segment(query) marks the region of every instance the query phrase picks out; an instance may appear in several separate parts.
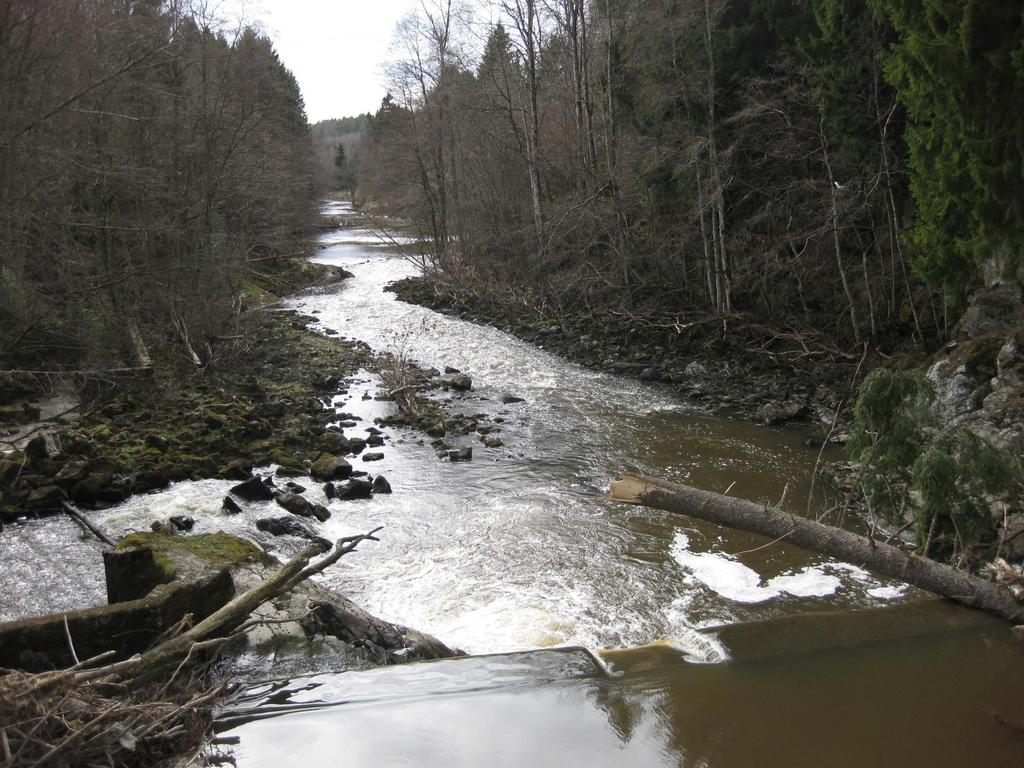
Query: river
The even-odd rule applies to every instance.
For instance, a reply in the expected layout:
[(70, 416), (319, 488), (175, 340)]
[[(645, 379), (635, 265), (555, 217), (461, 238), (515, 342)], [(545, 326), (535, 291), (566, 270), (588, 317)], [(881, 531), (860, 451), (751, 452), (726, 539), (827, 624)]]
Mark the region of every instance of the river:
[[(397, 301), (384, 285), (416, 271), (370, 231), (348, 228), (325, 233), (315, 260), (342, 266), (355, 276), (335, 289), (293, 297), (288, 306), (315, 316), (319, 330), (362, 340), (378, 351), (399, 351), (425, 366), (457, 368), (473, 377), (473, 391), (447, 395), (451, 411), (494, 417), (503, 446), (489, 449), (472, 436), (451, 441), (475, 448), (472, 462), (442, 462), (420, 434), (390, 428), (383, 460), (370, 468), (387, 476), (396, 493), (360, 502), (334, 502), (321, 534), (333, 538), (384, 525), (380, 543), (367, 544), (322, 577), (373, 613), (426, 631), (479, 657), (311, 677), (254, 688), (221, 728), (240, 737), (239, 765), (529, 765), (714, 766), (1019, 765), (1024, 749), (1024, 652), (1004, 624), (873, 576), (860, 568), (668, 513), (608, 502), (600, 495), (619, 469), (629, 468), (806, 513), (828, 500), (807, 498), (818, 449), (815, 434), (705, 416), (666, 389), (583, 368), (498, 331)], [(254, 503), (232, 518), (218, 513), (230, 481), (176, 483), (166, 492), (134, 498), (101, 517), (113, 531), (147, 527), (151, 520), (183, 513), (197, 518), (196, 532), (222, 529), (247, 535), (266, 508)], [(42, 600), (50, 610), (102, 599), (102, 576), (93, 588), (83, 541), (73, 567), (55, 577)], [(55, 521), (0, 541), (10, 547), (9, 581), (30, 586), (32, 553), (65, 537), (67, 523)], [(391, 412), (392, 404), (375, 400), (377, 379), (366, 372), (336, 406), (361, 420), (350, 434)], [(260, 542), (286, 555), (298, 544), (259, 535)], [(345, 218), (349, 207), (331, 202), (322, 213)], [(314, 483), (305, 483), (313, 500), (326, 501)]]

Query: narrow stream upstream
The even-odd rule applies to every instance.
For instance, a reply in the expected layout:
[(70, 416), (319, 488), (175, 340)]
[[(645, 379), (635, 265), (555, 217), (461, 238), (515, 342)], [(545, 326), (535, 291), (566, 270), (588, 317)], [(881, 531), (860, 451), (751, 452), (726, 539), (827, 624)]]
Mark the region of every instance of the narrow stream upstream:
[[(666, 390), (577, 366), (499, 331), (400, 302), (383, 287), (416, 271), (366, 230), (340, 229), (325, 235), (315, 261), (343, 266), (355, 276), (335, 289), (295, 296), (288, 305), (316, 316), (318, 329), (365, 341), (377, 351), (400, 351), (425, 366), (457, 368), (473, 377), (473, 391), (449, 395), (454, 412), (495, 416), (504, 446), (490, 449), (471, 436), (452, 441), (475, 448), (471, 463), (441, 461), (418, 433), (390, 428), (383, 460), (364, 468), (387, 476), (396, 493), (360, 502), (333, 502), (321, 535), (332, 538), (384, 525), (380, 543), (367, 545), (326, 573), (323, 579), (375, 614), (424, 630), (472, 653), (502, 655), (307, 678), (253, 690), (247, 705), (256, 708), (224, 724), (242, 737), (238, 765), (508, 765), (726, 766), (1021, 765), (1024, 720), (1024, 654), (1004, 624), (800, 550), (661, 512), (611, 503), (600, 497), (618, 469), (630, 468), (806, 513), (817, 444), (807, 445), (810, 434), (703, 416)], [(268, 513), (258, 502), (232, 518), (219, 514), (220, 500), (232, 483), (208, 479), (133, 499), (101, 517), (112, 530), (141, 529), (172, 514), (191, 514), (198, 532), (222, 529), (253, 537), (253, 520)], [(34, 577), (25, 561), (66, 533), (64, 522), (0, 536), (8, 582), (31, 589)], [(358, 434), (393, 406), (373, 399), (378, 382), (366, 373), (336, 407), (362, 420), (348, 434)], [(94, 588), (67, 589), (69, 606), (102, 601), (102, 576)], [(84, 541), (65, 579), (88, 583)], [(299, 544), (260, 535), (260, 542), (286, 555)], [(324, 206), (324, 215), (345, 217), (350, 209), (337, 203)], [(300, 480), (313, 500), (326, 502), (315, 483)], [(565, 646), (601, 650), (602, 663)], [(56, 578), (47, 609), (65, 593)], [(503, 405), (505, 394), (524, 400)]]

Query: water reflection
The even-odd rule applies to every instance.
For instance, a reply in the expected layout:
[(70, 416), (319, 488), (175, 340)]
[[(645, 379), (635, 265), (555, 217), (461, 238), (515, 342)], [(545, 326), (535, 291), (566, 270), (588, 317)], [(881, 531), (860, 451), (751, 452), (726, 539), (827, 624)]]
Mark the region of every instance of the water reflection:
[(742, 658), (720, 665), (681, 664), (679, 653), (664, 644), (606, 654), (615, 674), (607, 676), (580, 656), (575, 664), (561, 660), (579, 652), (568, 650), (439, 662), (294, 681), (294, 696), (260, 690), (220, 724), (221, 731), (241, 738), (238, 754), (240, 768), (269, 765), (335, 766), (340, 761), (354, 768), (379, 765), (454, 766), (713, 766), (717, 768), (791, 768), (805, 766), (1016, 766), (1024, 744), (1020, 730), (1024, 708), (1018, 694), (1024, 684), (1024, 660), (1002, 623), (956, 629), (958, 611), (949, 611), (947, 630), (910, 638), (827, 647), (788, 655)]

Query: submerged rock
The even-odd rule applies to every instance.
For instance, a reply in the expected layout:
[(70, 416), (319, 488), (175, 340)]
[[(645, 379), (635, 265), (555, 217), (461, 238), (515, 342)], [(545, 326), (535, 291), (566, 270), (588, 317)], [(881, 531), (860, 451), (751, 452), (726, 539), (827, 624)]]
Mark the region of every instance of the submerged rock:
[(466, 461), (472, 461), (472, 447), (462, 447), (450, 450), (446, 453), (451, 462)]
[(810, 415), (810, 409), (807, 404), (799, 402), (770, 402), (764, 404), (758, 411), (758, 416), (764, 424), (770, 426), (803, 419)]

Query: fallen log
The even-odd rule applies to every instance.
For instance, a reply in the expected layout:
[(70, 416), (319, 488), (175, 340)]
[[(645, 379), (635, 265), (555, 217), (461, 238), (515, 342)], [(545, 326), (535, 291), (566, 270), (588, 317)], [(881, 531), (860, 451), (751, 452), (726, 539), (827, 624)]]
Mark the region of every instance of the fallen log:
[(610, 486), (609, 497), (614, 500), (648, 506), (743, 530), (786, 542), (836, 559), (857, 564), (880, 575), (899, 580), (967, 606), (991, 613), (1015, 623), (1024, 622), (1024, 604), (1018, 602), (1006, 588), (971, 574), (859, 534), (804, 518), (767, 506), (641, 475), (625, 474)]

